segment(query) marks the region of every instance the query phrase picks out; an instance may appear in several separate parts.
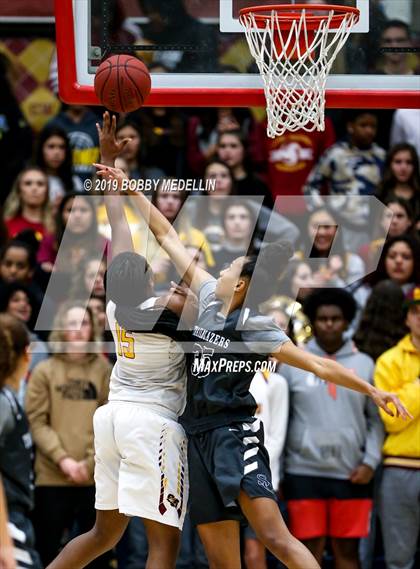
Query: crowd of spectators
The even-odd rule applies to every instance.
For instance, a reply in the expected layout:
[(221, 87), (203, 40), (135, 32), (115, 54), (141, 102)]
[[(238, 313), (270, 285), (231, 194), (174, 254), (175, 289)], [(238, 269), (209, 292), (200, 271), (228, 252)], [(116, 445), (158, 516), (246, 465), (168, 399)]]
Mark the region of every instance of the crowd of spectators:
[[(118, 118), (118, 138), (131, 138), (117, 164), (133, 180), (154, 182), (149, 198), (174, 226), (199, 263), (215, 276), (236, 257), (261, 249), (267, 241), (284, 238), (293, 242), (296, 252), (285, 275), (278, 281), (278, 293), (265, 308), (307, 351), (337, 359), (368, 381), (397, 394), (415, 418), (408, 424), (374, 410), (365, 397), (333, 386), (286, 365), (270, 375), (257, 374), (252, 390), (265, 423), (276, 482), (290, 528), (327, 567), (333, 557), (337, 569), (375, 569), (384, 554), (387, 569), (408, 569), (413, 566), (420, 526), (419, 486), (420, 454), (420, 206), (419, 135), (420, 111), (396, 110), (386, 136), (377, 142), (379, 112), (362, 109), (330, 114), (324, 133), (287, 133), (271, 141), (264, 136), (265, 124), (246, 109), (145, 109)], [(104, 277), (111, 243), (109, 227), (93, 164), (100, 159), (96, 122), (101, 120), (100, 109), (63, 105), (62, 111), (36, 136), (27, 127), (6, 77), (6, 66), (0, 58), (0, 91), (7, 100), (8, 160), (3, 162), (0, 202), (0, 466), (11, 523), (27, 537), (19, 543), (19, 531), (14, 533), (15, 545), (31, 557), (34, 569), (49, 563), (66, 539), (89, 528), (94, 518), (92, 413), (106, 401), (113, 348), (106, 325)], [(129, 197), (122, 197), (136, 250), (147, 257), (156, 275), (156, 290), (165, 293), (176, 275), (169, 258), (162, 252)], [(140, 520), (133, 519), (115, 554), (119, 569), (144, 568), (146, 545)], [(178, 568), (203, 569), (208, 566), (196, 533), (187, 520)], [(252, 531), (245, 531), (244, 561), (248, 569), (266, 569), (266, 555)], [(202, 181), (203, 191), (164, 191), (167, 179)], [(383, 73), (405, 73), (404, 58), (390, 57), (383, 64)], [(407, 28), (394, 22), (384, 28), (382, 41), (390, 46), (392, 32), (407, 33)], [(99, 558), (91, 567), (110, 568), (111, 558)], [(278, 567), (268, 555), (269, 567)]]

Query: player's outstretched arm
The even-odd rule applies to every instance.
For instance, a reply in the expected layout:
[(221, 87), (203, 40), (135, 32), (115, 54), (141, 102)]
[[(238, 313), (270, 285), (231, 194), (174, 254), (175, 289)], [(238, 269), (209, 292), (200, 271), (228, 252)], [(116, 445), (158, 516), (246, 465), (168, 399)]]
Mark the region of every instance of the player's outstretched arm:
[[(104, 199), (106, 210), (112, 233), (112, 257), (116, 256), (120, 253), (134, 250), (131, 233), (125, 214), (123, 206), (123, 201), (117, 189), (110, 183), (109, 188), (105, 190)], [(97, 123), (97, 127), (100, 143), (101, 165), (113, 167), (117, 156), (120, 155), (125, 146), (129, 142), (129, 138), (119, 142), (115, 137), (116, 131), (116, 116), (111, 117), (107, 111), (103, 116), (103, 123), (102, 127)]]
[[(197, 293), (202, 283), (212, 278), (210, 274), (198, 267), (181, 242), (176, 231), (164, 216), (151, 203), (145, 196), (138, 192), (134, 192), (133, 196), (142, 215), (145, 219), (160, 245), (167, 253), (175, 265), (178, 272), (183, 280)], [(129, 139), (119, 142), (116, 138), (116, 119), (115, 115), (111, 118), (108, 112), (104, 112), (103, 128), (97, 125), (100, 140), (101, 164), (95, 164), (98, 175), (111, 181), (115, 180), (120, 184), (128, 177), (119, 169), (114, 168), (115, 159), (122, 151)], [(111, 226), (118, 226), (119, 237), (123, 232), (121, 227), (117, 225), (119, 216), (125, 218), (112, 202), (121, 200), (108, 200), (110, 209), (109, 213)], [(119, 238), (117, 246), (121, 243)]]
[[(278, 361), (313, 373), (320, 378), (324, 380), (359, 392), (370, 397), (374, 402), (378, 406), (391, 416), (395, 415), (404, 419), (412, 418), (409, 413), (396, 395), (379, 390), (372, 385), (358, 377), (353, 371), (347, 369), (336, 361), (321, 357), (307, 352), (296, 346), (291, 342), (287, 342), (280, 346), (278, 350), (272, 354)], [(387, 406), (391, 402), (395, 408), (395, 413)]]

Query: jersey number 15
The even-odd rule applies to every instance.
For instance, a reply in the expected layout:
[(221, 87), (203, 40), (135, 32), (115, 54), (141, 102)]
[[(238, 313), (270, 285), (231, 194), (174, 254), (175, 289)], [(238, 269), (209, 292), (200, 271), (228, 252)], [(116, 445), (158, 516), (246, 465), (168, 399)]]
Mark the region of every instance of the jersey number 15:
[(116, 323), (116, 330), (118, 341), (118, 356), (123, 357), (130, 359), (135, 359), (134, 342), (134, 338)]

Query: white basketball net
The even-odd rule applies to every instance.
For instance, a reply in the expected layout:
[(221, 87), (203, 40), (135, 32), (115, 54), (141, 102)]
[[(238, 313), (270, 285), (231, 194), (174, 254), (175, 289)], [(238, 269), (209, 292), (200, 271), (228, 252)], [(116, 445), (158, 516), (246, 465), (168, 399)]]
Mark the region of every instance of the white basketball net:
[(240, 20), (245, 29), (247, 40), (251, 53), (255, 59), (264, 83), (264, 89), (267, 105), (267, 135), (271, 138), (281, 135), (286, 131), (295, 131), (302, 129), (308, 131), (325, 130), (325, 91), (327, 78), (336, 56), (346, 41), (353, 26), (359, 17), (353, 12), (345, 14), (337, 29), (330, 33), (331, 21), (336, 12), (332, 11), (326, 12), (317, 29), (312, 31), (313, 39), (308, 34), (306, 14), (308, 10), (302, 10), (300, 18), (287, 23), (286, 32), (284, 28), (285, 22), (280, 13), (273, 9), (268, 17), (264, 27), (258, 27), (254, 13), (241, 15)]

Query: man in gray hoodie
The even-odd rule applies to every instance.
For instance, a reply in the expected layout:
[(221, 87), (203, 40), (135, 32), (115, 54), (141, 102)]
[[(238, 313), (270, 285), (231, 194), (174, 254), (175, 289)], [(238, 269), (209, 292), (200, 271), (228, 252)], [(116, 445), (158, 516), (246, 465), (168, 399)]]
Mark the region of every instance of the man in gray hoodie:
[[(306, 545), (321, 564), (327, 538), (331, 538), (331, 545), (337, 569), (359, 569), (358, 546), (359, 539), (368, 535), (370, 514), (372, 506), (372, 480), (374, 472), (380, 461), (384, 432), (379, 415), (375, 407), (366, 396), (326, 382), (313, 374), (284, 364), (280, 371), (288, 382), (290, 393), (290, 416), (285, 453), (285, 475), (284, 487), (292, 533)], [(313, 325), (314, 337), (307, 345), (308, 352), (334, 359), (355, 372), (368, 382), (372, 382), (374, 364), (370, 357), (358, 351), (351, 340), (345, 340), (344, 333), (355, 316), (356, 304), (351, 294), (341, 289), (319, 289), (308, 297), (304, 304), (304, 310)]]

